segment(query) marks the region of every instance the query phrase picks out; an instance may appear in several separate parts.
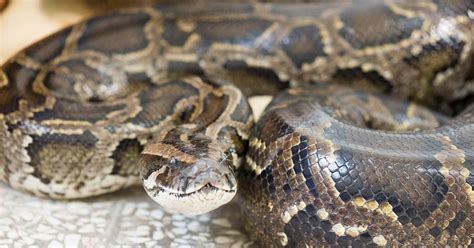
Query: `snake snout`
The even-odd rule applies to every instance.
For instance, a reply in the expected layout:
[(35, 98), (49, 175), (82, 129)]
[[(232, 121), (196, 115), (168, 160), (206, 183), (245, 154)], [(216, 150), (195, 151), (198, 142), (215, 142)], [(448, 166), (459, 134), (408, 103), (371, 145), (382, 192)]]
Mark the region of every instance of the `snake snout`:
[(145, 155), (142, 163), (153, 163), (159, 161), (160, 165), (153, 168), (157, 168), (143, 177), (144, 188), (150, 197), (167, 211), (173, 213), (179, 213), (187, 215), (195, 215), (207, 213), (229, 202), (235, 196), (237, 188), (237, 182), (233, 171), (230, 167), (210, 158), (200, 158), (192, 164), (181, 164), (176, 161), (165, 161), (161, 159), (155, 160), (153, 155)]
[(234, 173), (229, 169), (220, 165), (220, 166), (210, 169), (206, 170), (199, 174), (195, 181), (199, 184), (202, 185), (201, 188), (206, 187), (214, 187), (221, 190), (228, 191), (235, 191), (237, 184)]

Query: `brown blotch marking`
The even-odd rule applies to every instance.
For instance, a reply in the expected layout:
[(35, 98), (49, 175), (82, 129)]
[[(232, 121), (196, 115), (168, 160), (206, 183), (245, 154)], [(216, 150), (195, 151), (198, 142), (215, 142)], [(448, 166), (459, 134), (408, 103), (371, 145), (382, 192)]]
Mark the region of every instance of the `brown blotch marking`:
[(369, 7), (363, 4), (358, 5), (354, 5), (344, 11), (340, 15), (341, 19), (344, 24), (339, 31), (340, 36), (346, 40), (351, 46), (357, 49), (360, 49), (388, 44), (395, 44), (402, 40), (410, 37), (413, 31), (419, 30), (422, 26), (423, 22), (420, 17), (407, 17), (396, 14), (387, 6), (382, 3), (378, 3)]
[[(111, 96), (103, 95), (99, 95), (100, 93), (95, 90), (99, 85), (114, 88), (114, 81), (110, 76), (100, 72), (97, 68), (93, 68), (82, 59), (78, 58), (73, 58), (57, 64), (55, 69), (48, 72), (45, 77), (42, 83), (51, 93), (69, 98), (72, 98), (84, 101), (102, 101)], [(93, 92), (87, 92), (87, 95), (81, 95), (77, 91), (77, 84), (86, 84), (83, 86), (88, 86), (87, 88)]]
[(0, 113), (6, 114), (19, 110), (19, 102), (17, 102), (21, 99), (18, 94), (19, 94), (16, 88), (12, 86), (8, 85), (5, 87), (0, 88)]
[(35, 71), (39, 70), (42, 68), (42, 64), (41, 63), (36, 61), (32, 58), (28, 56), (24, 53), (20, 53), (14, 58), (14, 62), (18, 63), (20, 65)]
[(177, 60), (170, 60), (169, 62), (168, 60), (167, 76), (170, 78), (178, 78), (183, 76), (184, 75), (204, 76), (205, 75), (204, 71), (200, 66), (198, 62), (194, 62), (194, 61), (190, 62)]
[(80, 135), (47, 134), (40, 136), (32, 136), (33, 141), (26, 149), (31, 159), (30, 166), (34, 168), (33, 175), (41, 180), (43, 183), (48, 184), (51, 182), (69, 184), (80, 183), (82, 180), (87, 178), (87, 173), (92, 173), (88, 176), (97, 175), (103, 167), (98, 167), (90, 166), (97, 152), (94, 148), (97, 141), (96, 137), (88, 131)]
[(139, 175), (138, 168), (138, 163), (140, 155), (143, 150), (143, 147), (138, 140), (134, 139), (123, 139), (116, 148), (111, 157), (115, 163), (111, 173), (113, 175), (122, 175), (126, 176), (133, 175)]
[(269, 94), (273, 95), (276, 94), (282, 90), (289, 87), (289, 82), (281, 80), (275, 72), (274, 70), (267, 68), (253, 66), (249, 66), (246, 62), (237, 60), (228, 60), (223, 66), (225, 70), (222, 75), (218, 75), (218, 77), (222, 77), (232, 82), (233, 84), (242, 89), (245, 95), (265, 95)]
[(86, 27), (79, 41), (77, 46), (79, 50), (96, 50), (107, 54), (116, 53), (126, 53), (144, 49), (148, 44), (144, 28), (151, 17), (143, 13), (114, 13), (90, 19), (86, 24)]
[(147, 83), (152, 81), (152, 80), (147, 74), (145, 71), (141, 71), (139, 72), (126, 72), (126, 76), (130, 83)]
[(460, 0), (451, 0), (447, 1), (443, 0), (433, 0), (433, 1), (437, 6), (440, 12), (445, 15), (452, 16), (464, 15), (468, 16), (468, 11), (470, 10), (474, 10), (474, 2), (472, 1)]
[(411, 66), (415, 67), (419, 72), (419, 76), (422, 81), (422, 85), (432, 82), (437, 74), (457, 65), (460, 59), (462, 51), (465, 45), (465, 43), (451, 36), (449, 39), (443, 39), (431, 44), (425, 45), (423, 46), (420, 54), (414, 55), (403, 59), (404, 62)]
[(88, 149), (80, 145), (71, 145), (65, 146), (62, 144), (48, 144), (43, 146), (41, 150), (37, 151), (34, 159), (31, 164), (35, 169), (34, 176), (40, 179), (43, 183), (48, 184), (51, 182), (68, 184), (73, 183), (81, 177), (82, 171), (85, 167), (90, 167), (89, 161), (94, 157), (94, 152), (90, 149)]
[(292, 29), (287, 36), (283, 37), (280, 44), (282, 48), (288, 56), (293, 62), (296, 67), (302, 68), (303, 64), (307, 64), (311, 63), (318, 57), (326, 56), (324, 49), (324, 45), (322, 39), (320, 28), (314, 25), (306, 25), (308, 26), (303, 26)]
[(32, 84), (36, 76), (36, 72), (30, 69), (24, 67), (18, 64), (13, 62), (14, 63), (8, 63), (2, 66), (5, 74), (4, 74), (8, 79), (9, 83), (4, 86), (5, 87), (0, 87), (0, 113), (7, 114), (19, 110), (20, 106), (20, 99), (26, 100), (29, 104), (26, 106), (34, 107), (38, 106), (44, 103), (46, 97), (37, 93), (33, 91)]
[(171, 160), (171, 159), (175, 159), (183, 162), (187, 164), (193, 164), (198, 160), (195, 156), (185, 153), (178, 149), (173, 146), (173, 145), (161, 143), (155, 143), (145, 146), (145, 147), (142, 153), (142, 154), (158, 156), (164, 158)]
[(39, 121), (57, 120), (74, 121), (85, 121), (94, 123), (100, 121), (104, 120), (104, 117), (111, 112), (121, 110), (127, 106), (123, 103), (124, 104), (108, 105), (100, 105), (90, 104), (73, 101), (63, 99), (56, 102), (52, 109), (48, 109), (34, 114), (34, 118)]
[(25, 50), (25, 54), (33, 59), (39, 63), (46, 63), (60, 55), (65, 47), (66, 40), (70, 34), (72, 29), (71, 27), (67, 28), (36, 43)]
[(162, 85), (150, 87), (147, 91), (142, 91), (138, 96), (142, 109), (143, 110), (134, 117), (125, 121), (138, 125), (141, 125), (147, 127), (151, 127), (159, 124), (168, 117), (176, 113), (178, 105), (184, 99), (189, 99), (189, 106), (196, 102), (196, 98), (199, 94), (198, 89), (189, 84), (179, 80), (175, 80)]
[[(233, 120), (231, 116), (234, 113), (244, 97), (240, 91), (236, 87), (232, 85), (224, 85), (218, 89), (215, 94), (221, 97), (224, 104), (224, 108), (220, 113), (216, 120), (208, 125), (206, 131), (205, 129), (205, 134), (211, 138), (218, 139), (218, 137), (222, 137), (225, 141), (221, 144), (227, 146), (232, 145), (229, 139), (223, 137), (227, 136), (227, 137), (231, 136), (232, 131), (230, 133), (225, 131), (235, 130), (241, 138), (247, 140), (250, 134), (251, 125), (253, 122), (253, 117), (249, 113), (245, 116), (249, 119), (245, 120)], [(249, 106), (247, 104), (247, 111), (251, 111)], [(202, 113), (210, 112), (208, 110)], [(226, 128), (231, 127), (235, 129)]]
[(267, 145), (281, 137), (283, 137), (294, 132), (294, 130), (289, 123), (285, 122), (283, 118), (274, 111), (273, 110), (270, 114), (265, 114), (262, 118), (257, 124), (257, 129), (261, 131), (258, 135), (259, 139)]
[(254, 47), (254, 41), (274, 22), (253, 17), (242, 19), (224, 20), (220, 19), (205, 21), (201, 21), (196, 23), (195, 33), (200, 35), (202, 48), (204, 49), (209, 47), (217, 42), (236, 44), (247, 47)]
[(231, 120), (239, 122), (246, 123), (252, 116), (252, 112), (246, 98), (245, 97), (241, 97), (239, 102), (235, 109), (231, 114), (230, 116)]
[(229, 103), (229, 99), (230, 100), (228, 95), (219, 96), (214, 94), (208, 94), (204, 100), (203, 98), (203, 109), (201, 115), (200, 115), (196, 118), (195, 123), (199, 123), (203, 126), (207, 126), (210, 124), (215, 122), (224, 112)]
[(185, 44), (192, 32), (194, 27), (191, 28), (191, 30), (184, 30), (180, 28), (178, 22), (177, 24), (178, 19), (166, 19), (168, 20), (164, 20), (162, 24), (164, 29), (163, 32), (162, 36), (163, 38), (169, 45), (174, 46), (182, 46)]
[[(358, 166), (357, 170), (360, 174), (368, 176), (364, 179), (365, 188), (370, 189), (365, 182), (371, 183), (372, 182), (379, 183), (380, 178), (391, 178), (389, 186), (394, 188), (396, 193), (398, 194), (397, 198), (403, 202), (413, 203), (413, 206), (421, 208), (423, 205), (428, 204), (430, 205), (434, 198), (428, 191), (429, 189), (424, 182), (424, 178), (414, 177), (417, 173), (416, 171), (412, 172), (412, 169), (406, 170), (401, 167), (396, 171), (392, 171), (391, 175), (386, 176), (381, 174), (385, 170), (378, 170), (374, 167), (367, 166), (367, 163), (358, 162), (355, 160), (354, 161)], [(367, 205), (367, 209), (371, 211), (372, 214), (364, 214), (361, 212), (357, 211), (356, 214), (361, 214), (361, 218), (352, 216), (357, 219), (364, 219), (372, 220), (369, 224), (376, 228), (378, 227), (388, 231), (385, 233), (400, 232), (400, 228), (405, 228), (407, 226), (413, 226), (413, 232), (420, 232), (419, 228), (415, 226), (415, 222), (412, 224), (406, 222), (406, 216), (399, 216), (405, 218), (405, 221), (399, 218), (400, 223), (397, 222), (397, 216), (391, 208), (391, 207), (387, 205), (382, 210), (382, 204), (379, 202), (378, 206), (372, 201), (371, 205)], [(439, 166), (430, 166), (431, 162), (428, 160), (429, 170), (434, 169), (435, 173)], [(418, 210), (410, 205), (406, 205), (405, 210), (410, 209), (410, 215), (413, 210)], [(411, 238), (410, 234), (400, 234), (401, 239)], [(395, 163), (391, 165), (396, 168), (400, 166)], [(408, 164), (403, 166), (407, 168), (413, 167)], [(356, 202), (361, 206), (366, 202)], [(376, 158), (373, 163), (378, 165)], [(403, 227), (399, 227), (401, 223), (404, 223)], [(364, 172), (364, 167), (367, 167), (367, 171)], [(344, 139), (342, 136), (336, 139)], [(434, 180), (430, 178), (430, 182), (434, 182)], [(377, 232), (371, 232), (371, 234), (377, 234)], [(403, 196), (406, 191), (407, 197)], [(376, 226), (370, 223), (377, 223)], [(414, 179), (407, 180), (412, 177)], [(443, 188), (448, 188), (440, 185)], [(369, 141), (371, 139), (367, 137)], [(401, 184), (399, 178), (401, 178)], [(400, 211), (394, 211), (398, 213)]]
[(356, 68), (338, 69), (332, 76), (332, 81), (339, 84), (345, 85), (349, 85), (356, 89), (366, 90), (370, 92), (381, 92), (388, 93), (392, 92), (393, 87), (392, 83), (377, 72), (373, 70), (369, 71), (365, 71), (359, 67), (354, 67)]
[[(173, 127), (170, 129), (163, 132), (165, 132), (160, 140), (160, 143), (173, 146), (174, 148), (178, 150), (182, 153), (191, 155), (197, 157), (201, 157), (209, 154), (209, 146), (212, 141), (209, 137), (201, 133), (197, 132), (197, 130), (191, 130), (180, 126), (177, 128)], [(186, 139), (182, 139), (182, 137), (186, 137)]]

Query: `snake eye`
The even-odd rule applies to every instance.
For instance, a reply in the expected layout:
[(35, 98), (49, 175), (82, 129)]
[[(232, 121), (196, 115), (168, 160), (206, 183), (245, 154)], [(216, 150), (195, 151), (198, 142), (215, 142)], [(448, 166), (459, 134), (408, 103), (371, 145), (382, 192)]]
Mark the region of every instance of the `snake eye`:
[(171, 157), (171, 158), (169, 162), (170, 165), (176, 165), (176, 161), (175, 157)]
[(189, 122), (195, 110), (195, 106), (193, 105), (188, 105), (190, 106), (186, 106), (186, 107), (183, 111), (180, 116), (180, 120), (183, 122)]

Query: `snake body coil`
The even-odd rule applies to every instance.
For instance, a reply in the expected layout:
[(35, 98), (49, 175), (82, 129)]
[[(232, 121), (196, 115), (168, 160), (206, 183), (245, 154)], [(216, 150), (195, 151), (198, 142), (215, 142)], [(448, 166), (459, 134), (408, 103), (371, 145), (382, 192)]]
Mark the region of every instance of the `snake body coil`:
[[(403, 97), (442, 110), (462, 102), (473, 94), (473, 61), (474, 3), (468, 0), (452, 1), (428, 1), (366, 1), (358, 3), (276, 5), (268, 4), (224, 4), (188, 6), (162, 6), (120, 10), (73, 25), (25, 49), (5, 63), (0, 69), (0, 179), (15, 188), (41, 196), (59, 199), (79, 198), (110, 192), (136, 183), (140, 173), (147, 193), (169, 211), (197, 214), (209, 211), (229, 201), (238, 192), (247, 227), (260, 244), (271, 246), (298, 246), (335, 245), (356, 247), (412, 244), (435, 245), (470, 245), (474, 235), (474, 106), (468, 106), (452, 121), (419, 105), (396, 100)], [(253, 116), (244, 95), (277, 93), (290, 88), (275, 98), (252, 132)]]

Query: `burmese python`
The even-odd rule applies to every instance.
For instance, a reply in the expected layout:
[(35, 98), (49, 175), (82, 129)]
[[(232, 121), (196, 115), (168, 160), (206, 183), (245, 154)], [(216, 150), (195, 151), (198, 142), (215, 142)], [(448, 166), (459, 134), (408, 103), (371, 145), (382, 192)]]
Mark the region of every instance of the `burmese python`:
[[(273, 5), (267, 4), (228, 4), (160, 6), (121, 10), (93, 18), (67, 28), (23, 50), (4, 64), (0, 72), (0, 179), (13, 187), (39, 196), (61, 199), (79, 198), (110, 192), (136, 183), (140, 172), (147, 193), (169, 211), (197, 214), (209, 211), (229, 201), (236, 192), (238, 180), (240, 201), (250, 234), (265, 246), (313, 246), (317, 245), (370, 246), (423, 244), (428, 245), (470, 245), (473, 238), (474, 170), (474, 107), (470, 106), (451, 121), (420, 106), (381, 96), (388, 94), (410, 99), (442, 110), (472, 95), (473, 29), (474, 4), (469, 0), (434, 1), (366, 1), (357, 3)], [(273, 94), (291, 87), (273, 100), (253, 132), (253, 118), (244, 94)], [(250, 139), (244, 165), (239, 166)]]

